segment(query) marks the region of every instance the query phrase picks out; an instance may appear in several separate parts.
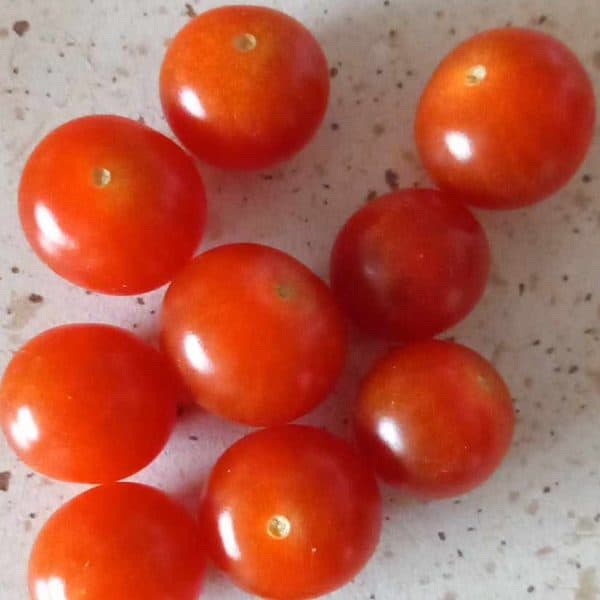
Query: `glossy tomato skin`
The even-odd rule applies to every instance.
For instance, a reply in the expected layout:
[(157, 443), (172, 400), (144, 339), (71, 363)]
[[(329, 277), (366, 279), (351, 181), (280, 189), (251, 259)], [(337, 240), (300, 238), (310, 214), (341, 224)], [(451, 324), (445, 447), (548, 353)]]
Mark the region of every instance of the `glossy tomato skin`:
[(474, 307), (484, 291), (489, 272), (490, 250), (484, 230), (472, 214), (450, 196), (439, 191), (407, 189), (392, 193), (370, 202), (353, 215), (338, 234), (331, 256), (331, 280), (332, 288), (341, 305), (358, 326), (366, 332), (392, 341), (404, 341), (427, 338), (443, 331), (463, 319)]
[(137, 122), (117, 116), (100, 115), (85, 117), (68, 122), (52, 132), (38, 145), (29, 158), (22, 175), (19, 192), (20, 219), (27, 239), (39, 257), (60, 276), (79, 286), (107, 294), (124, 295), (147, 292), (168, 282), (193, 255), (201, 239), (204, 228), (206, 204), (203, 183), (190, 157), (167, 137)]
[(15, 354), (5, 371), (0, 387), (0, 423), (9, 444), (23, 462), (33, 469), (52, 478), (80, 483), (106, 483), (130, 476), (150, 463), (166, 444), (173, 427), (181, 386), (165, 357), (152, 347), (123, 329), (101, 324), (76, 324), (51, 329), (32, 339)]
[(421, 97), (416, 118), (416, 141), (424, 165), (439, 187), (455, 193), (457, 197), (473, 205), (491, 209), (512, 209), (539, 202), (565, 185), (579, 167), (591, 143), (595, 118), (595, 100), (591, 81), (575, 55), (559, 41), (542, 32), (516, 28), (505, 28), (481, 33), (459, 45), (440, 64)]
[(264, 430), (248, 435), (228, 449), (217, 462), (209, 479), (200, 511), (200, 522), (206, 534), (208, 552), (218, 567), (227, 573), (237, 585), (255, 595), (276, 600), (292, 600), (309, 598), (330, 592), (348, 582), (366, 563), (376, 548), (380, 534), (382, 515), (381, 498), (372, 472), (350, 445), (326, 432), (312, 427), (289, 425)]
[(433, 340), (408, 345), (392, 351), (375, 364), (362, 383), (355, 411), (355, 427), (359, 446), (383, 480), (423, 499), (450, 497), (465, 493), (484, 482), (498, 467), (508, 450), (512, 439), (515, 417), (510, 393), (505, 383), (490, 363), (473, 351), (459, 344)]
[(138, 483), (115, 483), (94, 488), (74, 498), (55, 512), (40, 531), (31, 553), (29, 565), (29, 587), (31, 600), (68, 599), (105, 600), (110, 599), (147, 600), (197, 600), (201, 589), (205, 564), (204, 551), (196, 522), (185, 510), (160, 491)]
[(256, 169), (269, 167), (294, 155), (313, 137), (325, 114), (329, 95), (329, 78), (327, 61), (317, 41), (304, 26), (292, 18), (276, 10), (255, 6), (225, 6), (201, 14), (180, 31), (169, 47), (162, 66), (160, 78), (160, 94), (163, 108), (169, 124), (182, 143), (201, 160), (222, 168), (243, 169)]
[(328, 395), (340, 375), (346, 357), (346, 335), (343, 319), (327, 286), (311, 271), (295, 259), (279, 250), (256, 244), (232, 244), (216, 248), (200, 255), (173, 281), (165, 297), (162, 314), (162, 345), (173, 360), (198, 403), (207, 410), (230, 420), (256, 426), (265, 426), (286, 423), (310, 411)]

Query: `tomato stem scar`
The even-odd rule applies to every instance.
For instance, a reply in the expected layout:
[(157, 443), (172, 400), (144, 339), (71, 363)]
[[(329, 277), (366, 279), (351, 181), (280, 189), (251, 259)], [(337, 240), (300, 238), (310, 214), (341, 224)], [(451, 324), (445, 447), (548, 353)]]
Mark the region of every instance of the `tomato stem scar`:
[(243, 52), (249, 52), (253, 50), (257, 47), (257, 40), (255, 36), (249, 33), (244, 33), (234, 38), (234, 46), (238, 51)]
[(272, 537), (276, 539), (284, 539), (288, 537), (291, 531), (291, 524), (289, 520), (284, 516), (280, 515), (276, 515), (271, 518), (268, 523), (267, 528), (267, 533)]
[(111, 182), (112, 176), (111, 172), (105, 168), (95, 168), (92, 175), (93, 181), (95, 185), (102, 188), (107, 186)]
[(477, 86), (483, 82), (487, 75), (487, 68), (483, 65), (476, 65), (469, 69), (467, 73), (465, 78), (465, 82), (467, 86)]

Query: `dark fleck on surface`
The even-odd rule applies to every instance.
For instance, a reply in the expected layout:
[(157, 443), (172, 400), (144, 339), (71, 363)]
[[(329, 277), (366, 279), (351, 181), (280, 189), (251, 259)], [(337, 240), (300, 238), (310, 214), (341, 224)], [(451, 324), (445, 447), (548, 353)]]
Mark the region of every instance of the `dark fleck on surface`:
[(335, 122), (330, 125), (332, 126), (330, 126), (333, 131), (335, 131), (339, 130), (340, 127), (338, 123), (336, 122)]
[(459, 549), (457, 549), (457, 553), (458, 557), (463, 558), (464, 556), (463, 552)]
[(0, 472), (0, 491), (8, 491), (11, 475), (12, 474), (8, 471), (3, 471), (5, 472)]
[(385, 172), (385, 180), (388, 186), (393, 190), (398, 189), (399, 185), (398, 181), (399, 179), (398, 173), (392, 169), (387, 169)]
[(545, 486), (543, 489), (543, 493), (545, 494), (550, 493), (551, 489), (550, 486)]
[(537, 339), (536, 340), (535, 339), (533, 343), (532, 341), (532, 346), (539, 346), (541, 344), (541, 340)]
[(21, 271), (20, 270), (17, 266), (13, 266), (12, 268), (11, 266), (11, 271), (13, 274), (17, 274)]
[(329, 74), (331, 78), (335, 78), (337, 75), (339, 71), (337, 67), (333, 66), (335, 67), (331, 67), (329, 71)]
[(518, 287), (519, 289), (519, 296), (521, 296), (524, 294), (525, 288), (525, 284), (523, 283), (519, 283)]
[(545, 23), (548, 19), (548, 16), (541, 14), (537, 20), (538, 25), (541, 25)]
[(568, 374), (573, 374), (578, 372), (579, 371), (579, 367), (576, 365), (571, 365), (568, 370)]
[(32, 303), (37, 304), (43, 302), (44, 298), (39, 294), (35, 293), (31, 293), (28, 297), (28, 300)]
[(403, 83), (401, 82), (397, 82), (396, 87), (400, 89), (404, 88), (403, 87)]
[(531, 593), (535, 591), (535, 587), (533, 585), (529, 585), (526, 592)]
[(445, 541), (446, 539), (446, 535), (443, 531), (439, 531), (441, 532), (438, 532), (438, 536), (441, 541)]
[(191, 435), (190, 434), (189, 439), (193, 441), (198, 441), (199, 438), (195, 435)]
[(28, 21), (24, 20), (18, 20), (20, 21), (16, 21), (13, 25), (13, 31), (20, 37), (22, 37), (30, 28), (30, 24)]
[(35, 519), (37, 515), (36, 514), (35, 512), (31, 512), (30, 514), (29, 512), (29, 518), (31, 519)]
[(146, 304), (145, 303), (144, 299), (142, 297), (138, 297), (136, 300), (137, 304), (142, 305)]
[(592, 179), (591, 175), (587, 174), (584, 174), (582, 177), (582, 182), (585, 183), (590, 183)]
[(373, 200), (377, 197), (377, 192), (374, 190), (369, 190), (366, 197), (366, 201), (369, 202)]
[(385, 126), (379, 123), (377, 123), (373, 125), (373, 133), (377, 136), (381, 136), (385, 131)]
[(190, 3), (186, 3), (185, 6), (185, 13), (189, 18), (193, 18), (197, 16), (197, 14), (194, 8)]

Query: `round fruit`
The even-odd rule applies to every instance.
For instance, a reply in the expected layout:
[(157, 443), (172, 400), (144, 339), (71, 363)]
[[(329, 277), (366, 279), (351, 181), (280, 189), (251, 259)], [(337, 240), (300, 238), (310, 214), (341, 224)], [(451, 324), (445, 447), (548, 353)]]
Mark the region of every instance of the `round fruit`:
[(380, 476), (389, 483), (423, 498), (443, 498), (465, 493), (485, 481), (497, 468), (507, 452), (511, 442), (515, 418), (510, 394), (503, 380), (490, 363), (468, 348), (454, 343), (433, 340), (409, 345), (391, 352), (375, 365), (362, 383), (355, 415), (355, 426), (359, 445)]
[(344, 441), (316, 428), (291, 425), (256, 432), (239, 441), (226, 451), (218, 461), (210, 477), (200, 512), (200, 521), (206, 533), (208, 552), (219, 568), (225, 571), (237, 585), (255, 595), (280, 600), (305, 599), (330, 592), (348, 582), (366, 563), (374, 551), (379, 538), (382, 516), (381, 498), (373, 475), (359, 455)]
[(329, 96), (329, 75), (326, 59), (316, 39), (303, 25), (285, 14), (265, 7), (251, 6), (227, 6), (204, 12), (183, 28), (171, 43), (163, 63), (160, 78), (160, 95), (166, 117), (173, 130), (182, 143), (199, 158), (218, 167), (241, 169), (265, 168), (290, 157), (308, 143), (315, 133), (324, 116)]
[(159, 352), (123, 329), (101, 324), (80, 324), (58, 327), (47, 331), (32, 339), (15, 354), (7, 368), (0, 385), (0, 422), (9, 443), (20, 459), (32, 468), (52, 478), (76, 482), (94, 483), (114, 481), (131, 475), (149, 464), (164, 447), (173, 428), (180, 385), (170, 366)]
[(199, 404), (208, 410), (231, 420), (253, 425), (283, 424), (308, 412), (324, 399), (332, 389), (345, 362), (346, 340), (343, 320), (328, 287), (300, 262), (278, 250), (255, 244), (233, 244), (219, 247), (200, 255), (174, 280), (165, 297), (162, 318), (162, 340), (164, 348), (173, 359)]
[(34, 545), (29, 562), (29, 587), (32, 600), (64, 600), (68, 599), (105, 600), (111, 599), (146, 600), (196, 600), (200, 592), (204, 573), (205, 557), (196, 523), (186, 511), (161, 492), (148, 486), (132, 483), (116, 483), (90, 489), (64, 505), (52, 515), (40, 532)]
[(575, 55), (559, 41), (541, 32), (515, 28), (505, 28), (481, 33), (458, 46), (440, 64), (422, 95), (416, 118), (416, 141), (422, 159), (429, 173), (441, 188), (455, 193), (461, 200), (474, 205), (492, 209), (516, 208), (540, 201), (557, 191), (574, 175), (589, 148), (594, 130), (595, 100), (591, 81)]
[(331, 255), (331, 280), (334, 293), (351, 318), (366, 332), (391, 340), (404, 341), (430, 337), (447, 329), (460, 321), (473, 309), (485, 289), (490, 265), (490, 252), (484, 230), (470, 212), (451, 197), (439, 191), (410, 189), (392, 193), (369, 203), (354, 214), (338, 235)]
[(120, 117), (101, 115), (76, 119), (54, 130), (35, 148), (26, 165), (20, 182), (19, 205), (21, 222), (28, 240), (39, 257), (55, 272), (74, 284), (104, 293), (123, 295), (147, 292), (168, 282), (193, 255), (202, 237), (205, 219), (205, 195), (202, 181), (190, 157), (167, 137), (137, 122)]

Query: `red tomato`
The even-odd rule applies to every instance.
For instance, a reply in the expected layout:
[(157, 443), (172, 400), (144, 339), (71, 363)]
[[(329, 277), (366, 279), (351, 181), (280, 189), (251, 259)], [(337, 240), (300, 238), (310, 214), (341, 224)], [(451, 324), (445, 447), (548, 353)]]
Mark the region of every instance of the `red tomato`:
[(353, 215), (338, 235), (331, 257), (331, 278), (333, 290), (342, 305), (361, 328), (370, 333), (392, 340), (410, 340), (430, 337), (456, 324), (471, 311), (484, 291), (489, 271), (490, 253), (484, 230), (470, 212), (447, 195), (434, 190), (411, 190), (395, 192), (371, 202)]
[(324, 399), (332, 389), (342, 369), (346, 351), (346, 339), (343, 320), (327, 286), (300, 262), (278, 250), (255, 244), (232, 244), (214, 249), (199, 256), (174, 280), (165, 297), (162, 318), (162, 341), (201, 406), (228, 419), (256, 426), (280, 424), (290, 421), (308, 412)]
[(421, 98), (416, 119), (416, 140), (421, 157), (429, 173), (440, 187), (456, 193), (457, 197), (471, 204), (492, 209), (508, 209), (533, 204), (556, 192), (572, 177), (583, 160), (592, 138), (595, 116), (595, 99), (590, 79), (575, 55), (559, 41), (541, 32), (514, 28), (486, 31), (459, 45), (439, 65)]
[(483, 482), (497, 469), (511, 444), (515, 418), (510, 394), (503, 380), (491, 364), (470, 349), (454, 343), (431, 340), (410, 345), (392, 351), (375, 365), (362, 383), (355, 415), (355, 425), (359, 445), (380, 476), (388, 482), (422, 498), (440, 498), (465, 493)]
[(21, 179), (19, 198), (20, 217), (27, 239), (40, 258), (59, 275), (77, 285), (105, 293), (122, 295), (142, 293), (156, 288), (170, 281), (176, 272), (193, 256), (202, 236), (205, 218), (205, 197), (202, 181), (190, 157), (165, 136), (132, 120), (114, 116), (90, 116), (71, 121), (52, 132), (37, 146), (27, 163)]
[(82, 324), (58, 327), (38, 335), (17, 352), (7, 367), (0, 386), (0, 422), (9, 443), (22, 461), (34, 469), (50, 477), (68, 481), (94, 483), (114, 481), (131, 475), (149, 464), (166, 444), (174, 424), (179, 385), (169, 365), (158, 351), (125, 330), (102, 324)]
[(219, 568), (225, 571), (237, 585), (255, 595), (276, 600), (305, 599), (330, 592), (348, 582), (364, 565), (375, 550), (380, 534), (382, 515), (381, 500), (374, 477), (359, 455), (344, 441), (316, 428), (291, 425), (259, 431), (247, 436), (228, 449), (218, 461), (210, 477), (200, 512), (200, 520), (206, 535), (208, 552)]
[(282, 13), (265, 7), (249, 6), (226, 6), (201, 14), (182, 29), (170, 45), (162, 66), (160, 81), (160, 94), (165, 115), (174, 132), (186, 147), (201, 159), (219, 167), (241, 169), (265, 168), (290, 157), (308, 143), (315, 133), (325, 114), (329, 95), (329, 77), (326, 59), (316, 39), (302, 24)]
[(115, 483), (92, 489), (78, 496), (57, 510), (43, 527), (34, 545), (29, 562), (29, 587), (32, 600), (186, 600), (197, 600), (203, 579), (205, 559), (197, 526), (193, 518), (181, 507), (160, 491), (147, 486), (134, 483)]

